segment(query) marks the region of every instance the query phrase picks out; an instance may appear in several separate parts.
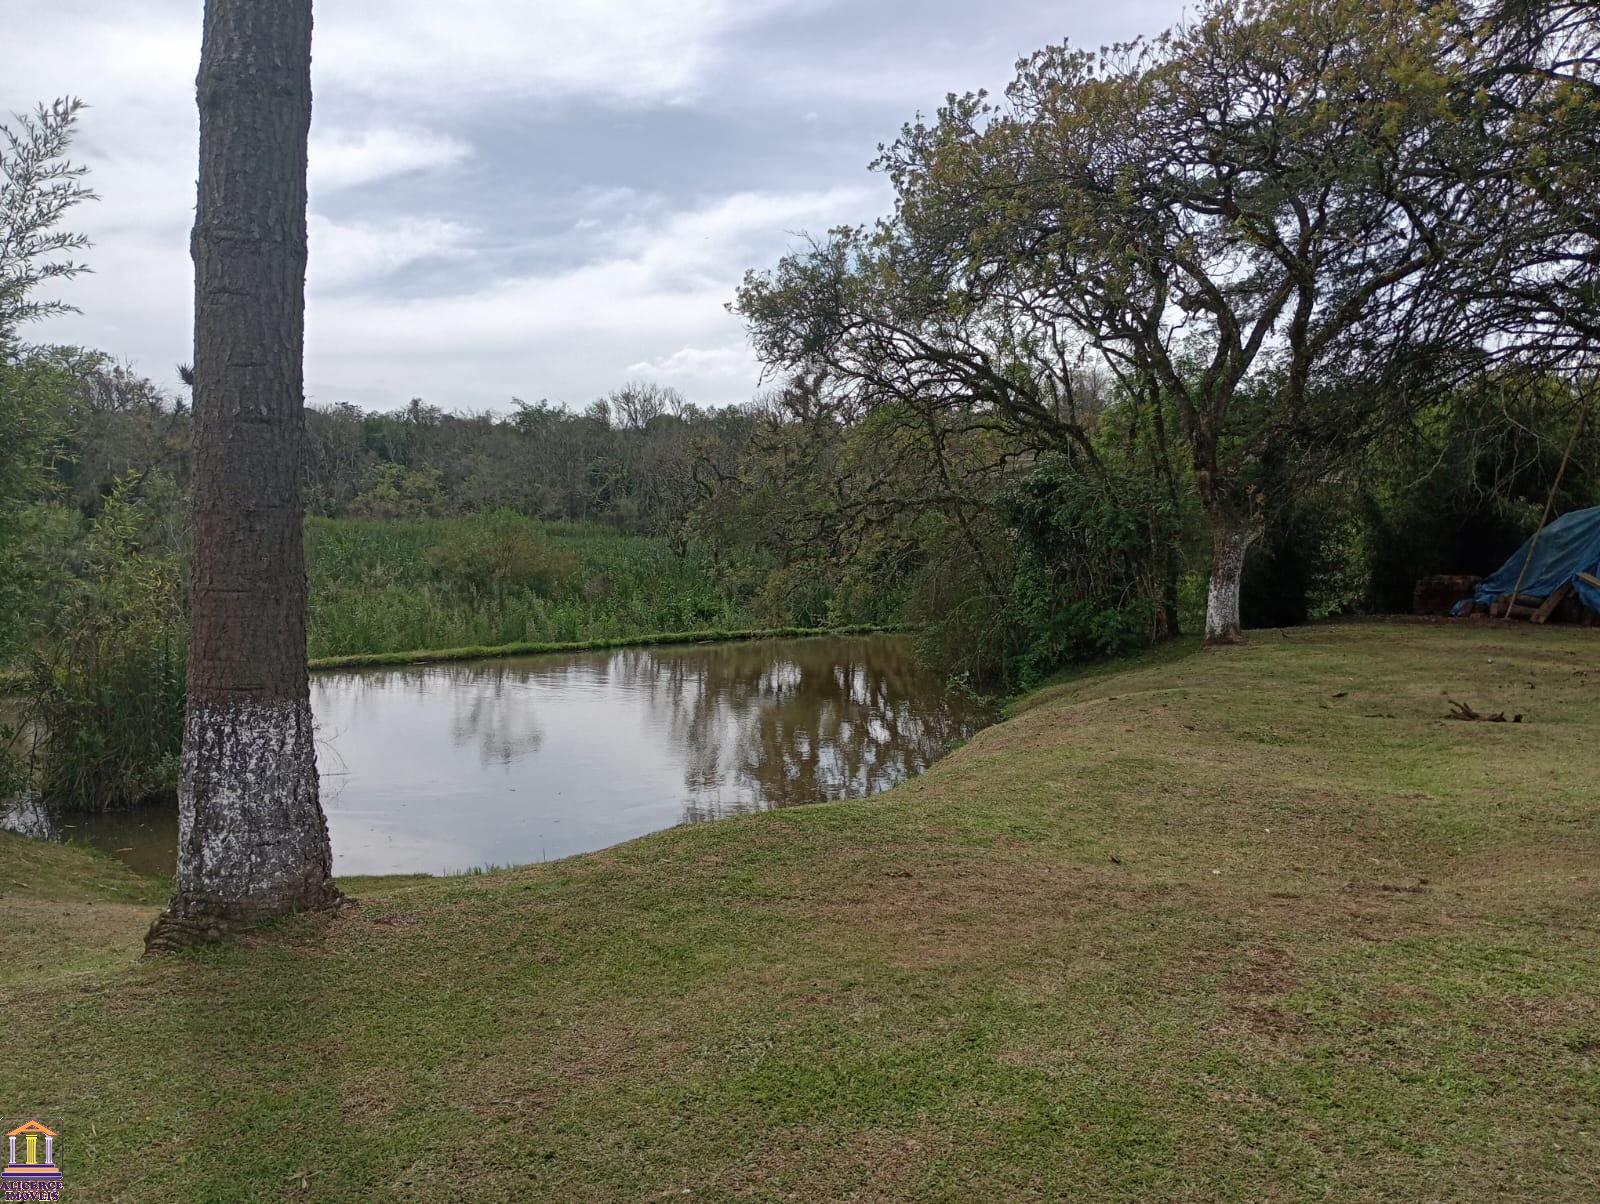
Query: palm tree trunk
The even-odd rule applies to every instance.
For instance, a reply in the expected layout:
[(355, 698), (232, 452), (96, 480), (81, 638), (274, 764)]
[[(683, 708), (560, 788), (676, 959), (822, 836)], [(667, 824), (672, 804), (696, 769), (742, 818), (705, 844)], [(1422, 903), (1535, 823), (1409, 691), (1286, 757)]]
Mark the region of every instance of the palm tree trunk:
[(148, 951), (166, 950), (221, 936), (236, 924), (337, 903), (327, 829), (320, 803), (305, 648), (306, 605), (301, 484), (304, 451), (303, 378), (307, 139), (310, 119), (311, 0), (207, 0), (198, 98), (201, 130), (199, 196), (192, 244), (196, 281), (194, 392), (194, 546), (191, 585), (191, 646), (180, 794), (179, 854), (174, 897), (147, 937)]

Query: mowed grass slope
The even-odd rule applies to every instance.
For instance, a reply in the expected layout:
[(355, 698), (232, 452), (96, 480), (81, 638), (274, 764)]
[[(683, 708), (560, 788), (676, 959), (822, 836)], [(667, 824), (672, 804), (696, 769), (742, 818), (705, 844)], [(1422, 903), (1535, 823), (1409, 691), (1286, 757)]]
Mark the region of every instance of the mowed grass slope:
[[(145, 912), (130, 907), (116, 963), (94, 932), (86, 956), (67, 930), (4, 937), (9, 971), (0, 987), (12, 1052), (3, 1112), (55, 1127), (68, 1187), (82, 1200), (1307, 1200), (1589, 1201), (1600, 1197), (1600, 819), (1600, 643), (1592, 633), (1364, 624), (1257, 636), (1250, 646), (1059, 685), (916, 781), (886, 796), (671, 831), (591, 856), (468, 879), (359, 881), (360, 909), (333, 920), (293, 922), (232, 948), (154, 965), (133, 964)], [(1447, 698), (1526, 717), (1519, 725), (1449, 721)], [(105, 863), (85, 857), (75, 867), (95, 882)], [(22, 847), (6, 842), (4, 880)]]

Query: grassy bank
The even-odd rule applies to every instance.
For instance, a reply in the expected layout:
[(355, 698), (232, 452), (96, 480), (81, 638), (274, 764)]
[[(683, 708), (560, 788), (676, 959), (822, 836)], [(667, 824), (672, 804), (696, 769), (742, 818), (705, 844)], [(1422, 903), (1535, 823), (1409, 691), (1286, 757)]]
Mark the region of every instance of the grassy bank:
[(310, 663), (311, 669), (339, 669), (492, 659), (548, 653), (589, 651), (631, 647), (646, 647), (718, 642), (802, 638), (822, 636), (852, 636), (889, 633), (896, 629), (868, 626), (851, 626), (835, 628), (806, 628), (792, 627), (652, 633), (614, 638), (562, 643), (527, 642), (493, 646), (477, 646), (314, 658)]
[[(1350, 625), (1260, 636), (1248, 647), (1063, 683), (892, 795), (677, 829), (591, 856), (464, 879), (357, 881), (360, 909), (334, 920), (291, 922), (229, 949), (151, 966), (132, 961), (156, 895), (103, 859), (3, 838), (0, 893), (10, 923), (0, 933), (0, 1007), (40, 1068), (12, 1074), (6, 1111), (56, 1128), (67, 1187), (85, 1199), (1021, 1200), (1593, 1200), (1600, 1191), (1600, 798), (1592, 752), (1600, 720), (1600, 646), (1588, 632)], [(1525, 717), (1520, 725), (1446, 720), (1450, 699)]]
[(503, 513), (465, 518), (379, 521), (310, 519), (306, 529), (309, 596), (308, 654), (313, 658), (410, 652), (414, 650), (628, 641), (651, 633), (735, 630), (793, 624), (791, 619), (757, 612), (737, 583), (744, 578), (693, 550), (678, 556), (661, 537), (627, 535), (599, 526), (543, 523)]

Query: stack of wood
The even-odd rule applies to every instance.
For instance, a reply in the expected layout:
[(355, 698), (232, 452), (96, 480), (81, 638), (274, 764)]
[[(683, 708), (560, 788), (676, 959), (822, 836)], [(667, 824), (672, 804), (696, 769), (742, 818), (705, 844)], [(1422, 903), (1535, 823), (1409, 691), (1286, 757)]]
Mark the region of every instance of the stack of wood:
[(1457, 604), (1473, 597), (1480, 583), (1480, 578), (1474, 576), (1456, 575), (1438, 575), (1421, 578), (1414, 588), (1413, 613), (1420, 615), (1432, 615), (1447, 616), (1452, 614)]
[[(1538, 625), (1551, 622), (1580, 624), (1593, 627), (1600, 620), (1600, 616), (1584, 604), (1572, 584), (1567, 583), (1545, 598), (1525, 594), (1503, 597), (1488, 605), (1478, 604), (1473, 609), (1474, 614), (1486, 614), (1490, 617), (1530, 621)], [(1578, 577), (1587, 585), (1600, 589), (1600, 578), (1581, 572)]]

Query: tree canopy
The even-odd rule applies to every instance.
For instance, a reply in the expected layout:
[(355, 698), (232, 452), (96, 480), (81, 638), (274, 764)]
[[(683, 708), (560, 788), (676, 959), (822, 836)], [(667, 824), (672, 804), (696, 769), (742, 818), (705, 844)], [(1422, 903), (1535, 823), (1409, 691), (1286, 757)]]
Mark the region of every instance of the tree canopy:
[[(1096, 406), (1086, 406), (1082, 384), (1104, 368), (1126, 406), (1142, 403), (1162, 473), (1186, 472), (1212, 529), (1213, 565), (1206, 631), (1213, 642), (1237, 639), (1243, 557), (1280, 495), (1338, 474), (1383, 423), (1447, 387), (1497, 346), (1556, 327), (1580, 341), (1594, 309), (1580, 266), (1593, 263), (1581, 240), (1582, 129), (1592, 128), (1577, 67), (1544, 36), (1512, 37), (1504, 13), (1467, 18), (1448, 6), (1355, 0), (1213, 0), (1188, 24), (1152, 39), (1093, 52), (1057, 45), (1024, 59), (1004, 97), (953, 96), (932, 120), (910, 124), (878, 160), (898, 195), (894, 215), (870, 229), (846, 229), (746, 280), (736, 303), (765, 362), (778, 374), (816, 373), (842, 405), (868, 409), (894, 402), (946, 426), (1004, 431), (1025, 453), (1061, 452), (1095, 465)], [(1533, 130), (1554, 148), (1546, 160), (1532, 154)], [(1581, 44), (1584, 15), (1567, 13), (1568, 31)], [(1506, 283), (1496, 291), (1482, 285), (1490, 269)]]

